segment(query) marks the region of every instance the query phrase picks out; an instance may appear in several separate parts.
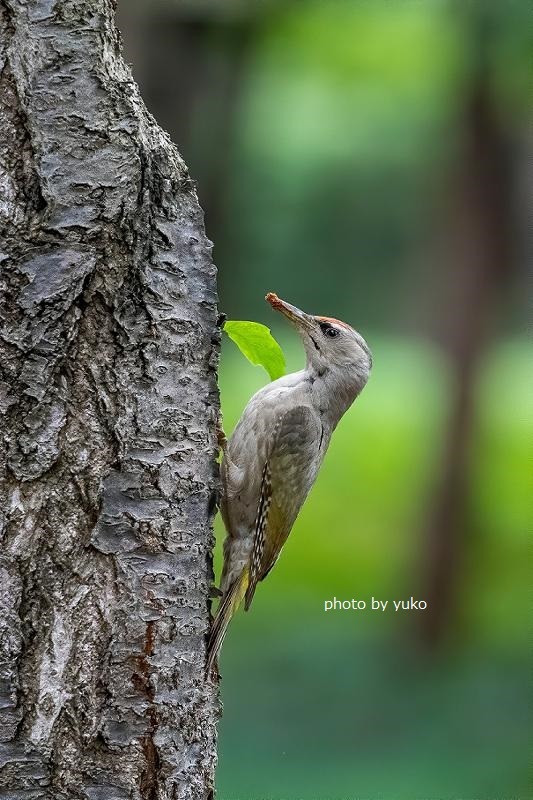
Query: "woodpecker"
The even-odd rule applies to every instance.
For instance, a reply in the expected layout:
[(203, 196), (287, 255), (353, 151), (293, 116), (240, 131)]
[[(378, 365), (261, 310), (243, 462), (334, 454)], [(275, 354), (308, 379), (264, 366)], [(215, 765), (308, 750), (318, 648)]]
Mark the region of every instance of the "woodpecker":
[(372, 366), (372, 355), (363, 337), (349, 325), (334, 318), (310, 315), (270, 293), (265, 298), (275, 310), (281, 312), (296, 328), (302, 339), (306, 354), (306, 368), (271, 382), (251, 398), (226, 446), (221, 465), (221, 490), (220, 509), (227, 534), (224, 544), (224, 561), (220, 588), (221, 598), (208, 641), (207, 669), (208, 675), (215, 665), (229, 622), (244, 599), (245, 610), (249, 609), (258, 583), (268, 575), (278, 558), (302, 506), (315, 480), (336, 425), (367, 383)]

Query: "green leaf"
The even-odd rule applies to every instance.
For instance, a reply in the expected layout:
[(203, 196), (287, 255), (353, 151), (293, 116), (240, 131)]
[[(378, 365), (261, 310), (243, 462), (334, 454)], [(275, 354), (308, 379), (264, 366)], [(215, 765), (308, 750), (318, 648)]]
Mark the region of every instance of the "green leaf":
[(226, 321), (223, 328), (229, 337), (239, 348), (243, 354), (252, 364), (263, 366), (273, 381), (285, 374), (286, 368), (284, 354), (279, 344), (273, 337), (268, 327), (262, 324), (250, 321)]

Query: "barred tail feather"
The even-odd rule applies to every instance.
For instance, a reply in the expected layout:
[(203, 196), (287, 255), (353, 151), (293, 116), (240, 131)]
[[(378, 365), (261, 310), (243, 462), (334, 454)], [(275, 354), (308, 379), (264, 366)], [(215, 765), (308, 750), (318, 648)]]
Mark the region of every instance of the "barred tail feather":
[(210, 633), (207, 650), (207, 676), (211, 673), (217, 661), (220, 650), (230, 621), (244, 598), (249, 582), (249, 569), (245, 568), (231, 586), (219, 606)]

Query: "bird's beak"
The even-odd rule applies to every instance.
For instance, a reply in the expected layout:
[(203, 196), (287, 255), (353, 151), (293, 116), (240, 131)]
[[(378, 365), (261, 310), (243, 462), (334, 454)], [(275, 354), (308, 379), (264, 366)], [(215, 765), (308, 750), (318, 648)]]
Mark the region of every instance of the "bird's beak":
[(268, 293), (265, 298), (267, 302), (271, 305), (273, 309), (278, 311), (290, 320), (294, 324), (298, 327), (305, 329), (313, 327), (314, 318), (307, 314), (296, 307), (282, 300), (274, 293)]

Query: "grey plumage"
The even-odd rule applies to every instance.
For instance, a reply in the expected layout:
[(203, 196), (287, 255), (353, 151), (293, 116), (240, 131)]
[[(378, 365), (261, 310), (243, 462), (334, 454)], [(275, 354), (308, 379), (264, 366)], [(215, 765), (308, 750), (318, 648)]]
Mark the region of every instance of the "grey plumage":
[(349, 326), (335, 319), (308, 315), (271, 294), (266, 299), (295, 324), (302, 338), (307, 357), (306, 369), (285, 376), (265, 386), (250, 399), (228, 443), (221, 466), (222, 494), (220, 508), (227, 534), (224, 546), (224, 563), (221, 582), (222, 599), (211, 633), (208, 649), (208, 670), (214, 664), (231, 617), (244, 598), (245, 608), (249, 608), (258, 582), (264, 579), (275, 563), (317, 475), (332, 434), (339, 420), (366, 384), (372, 364), (371, 354), (363, 338)]

